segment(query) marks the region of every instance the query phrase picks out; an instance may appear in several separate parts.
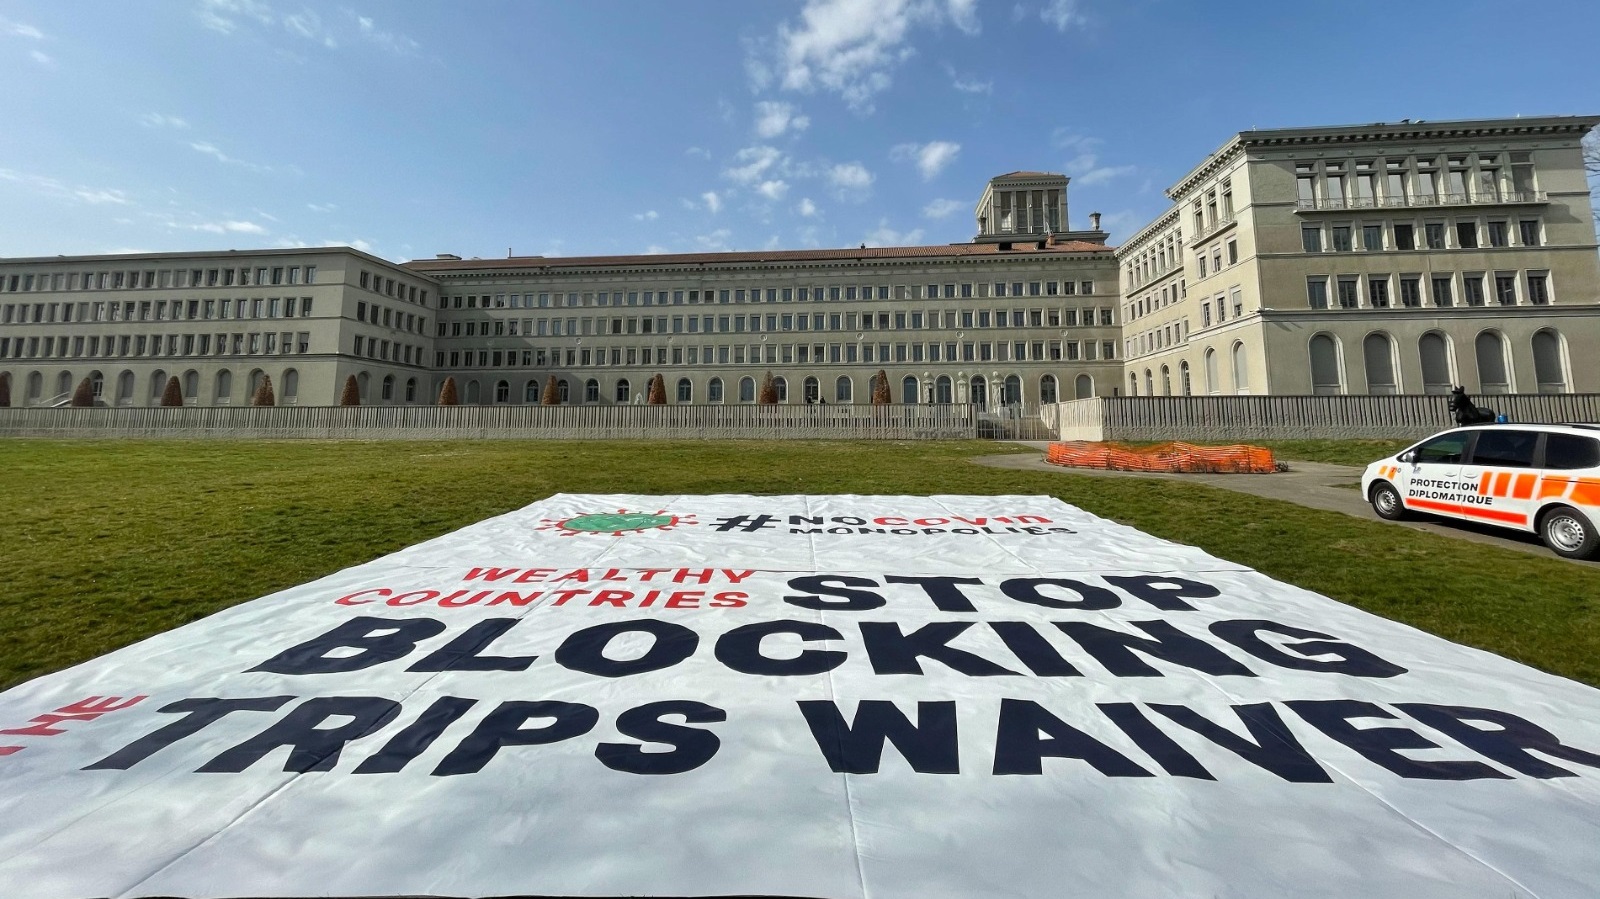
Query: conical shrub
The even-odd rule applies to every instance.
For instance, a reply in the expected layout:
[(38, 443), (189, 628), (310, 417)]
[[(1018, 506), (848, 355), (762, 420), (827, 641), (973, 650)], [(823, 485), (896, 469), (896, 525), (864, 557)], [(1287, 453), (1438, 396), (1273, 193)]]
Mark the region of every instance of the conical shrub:
[(251, 404), (255, 406), (275, 406), (275, 395), (269, 375), (263, 375), (262, 381), (251, 400)]
[(547, 379), (541, 398), (541, 405), (551, 406), (560, 404), (557, 380), (554, 376)]
[(437, 404), (441, 406), (455, 406), (459, 404), (458, 389), (455, 381), (453, 377), (447, 377), (441, 388)]
[(340, 406), (357, 406), (361, 405), (359, 387), (355, 375), (349, 375), (344, 385), (340, 400)]
[(886, 371), (880, 369), (874, 377), (871, 399), (872, 405), (887, 405), (891, 403), (892, 399)]
[(665, 405), (667, 401), (666, 391), (664, 377), (658, 372), (653, 378), (650, 383), (648, 391), (647, 403), (651, 405)]
[(78, 384), (69, 402), (72, 407), (94, 407), (93, 387), (89, 378), (85, 377)]
[(160, 403), (161, 407), (177, 407), (183, 405), (183, 398), (180, 383), (177, 376), (170, 376), (163, 391)]
[(778, 404), (778, 394), (774, 378), (770, 370), (766, 374), (759, 391), (758, 398), (758, 403), (764, 405)]
[(11, 379), (9, 373), (0, 373), (0, 408), (10, 407), (11, 403)]

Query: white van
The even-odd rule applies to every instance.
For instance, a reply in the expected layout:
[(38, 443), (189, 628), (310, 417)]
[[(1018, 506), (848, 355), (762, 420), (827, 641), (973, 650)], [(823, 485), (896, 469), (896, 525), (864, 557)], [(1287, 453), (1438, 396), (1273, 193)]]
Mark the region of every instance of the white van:
[(1600, 557), (1600, 536), (1594, 523), (1600, 519), (1600, 424), (1491, 424), (1450, 430), (1428, 438), (1394, 456), (1371, 463), (1363, 474), (1362, 489), (1378, 516), (1392, 521), (1421, 512), (1537, 533), (1550, 549), (1564, 557), (1586, 559)]

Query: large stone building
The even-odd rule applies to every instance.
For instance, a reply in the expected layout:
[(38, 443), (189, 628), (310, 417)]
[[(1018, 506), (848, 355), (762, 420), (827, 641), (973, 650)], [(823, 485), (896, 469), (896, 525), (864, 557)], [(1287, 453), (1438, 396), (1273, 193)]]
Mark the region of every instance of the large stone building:
[(664, 375), (669, 403), (751, 403), (770, 372), (783, 402), (868, 403), (875, 372), (884, 371), (895, 402), (967, 402), (1023, 408), (1091, 395), (1215, 393), (1419, 393), (1462, 383), (1475, 392), (1600, 392), (1600, 369), (1571, 363), (1600, 353), (1600, 267), (1578, 142), (1600, 119), (1568, 117), (1242, 132), (1168, 190), (1173, 208), (1114, 249), (1092, 214), (1088, 231), (1069, 228), (1067, 177), (1018, 171), (990, 180), (974, 212), (977, 236), (969, 243), (936, 246), (603, 257), (438, 258), (397, 265), (348, 248), (0, 259), (0, 377), (9, 377), (13, 405), (63, 404), (84, 377), (106, 405), (156, 405), (171, 376), (190, 405), (244, 404), (269, 375), (280, 403), (333, 405), (353, 377), (365, 404), (431, 404), (448, 376), (466, 403), (534, 403), (551, 389), (562, 403), (640, 403), (654, 374)]
[(1447, 392), (1454, 383), (1479, 393), (1600, 392), (1600, 367), (1572, 362), (1600, 357), (1600, 259), (1580, 143), (1597, 118), (1551, 117), (1250, 131), (1233, 137), (1166, 191), (1174, 206), (1117, 249), (1123, 296), (1125, 387), (1128, 394), (1378, 394)]

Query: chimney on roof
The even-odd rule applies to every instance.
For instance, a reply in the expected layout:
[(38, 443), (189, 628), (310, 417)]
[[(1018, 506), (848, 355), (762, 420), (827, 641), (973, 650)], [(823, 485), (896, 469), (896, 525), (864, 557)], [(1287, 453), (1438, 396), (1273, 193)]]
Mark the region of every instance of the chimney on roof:
[(1089, 217), (1092, 231), (1099, 231), (1100, 229), (1101, 213), (1097, 212), (1091, 212)]

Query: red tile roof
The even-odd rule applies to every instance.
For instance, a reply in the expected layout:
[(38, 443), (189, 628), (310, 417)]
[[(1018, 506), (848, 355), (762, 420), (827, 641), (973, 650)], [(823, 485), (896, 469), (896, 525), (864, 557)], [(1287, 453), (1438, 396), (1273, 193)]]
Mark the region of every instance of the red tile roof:
[(1104, 244), (1084, 241), (1065, 241), (1040, 249), (1036, 242), (1016, 241), (1011, 250), (1002, 250), (996, 243), (968, 243), (930, 246), (754, 251), (710, 253), (561, 257), (517, 257), (498, 259), (418, 259), (403, 264), (405, 268), (420, 272), (448, 272), (517, 269), (733, 265), (757, 263), (798, 263), (832, 261), (863, 261), (877, 259), (896, 259), (989, 256), (1018, 257), (1112, 252), (1113, 248)]

